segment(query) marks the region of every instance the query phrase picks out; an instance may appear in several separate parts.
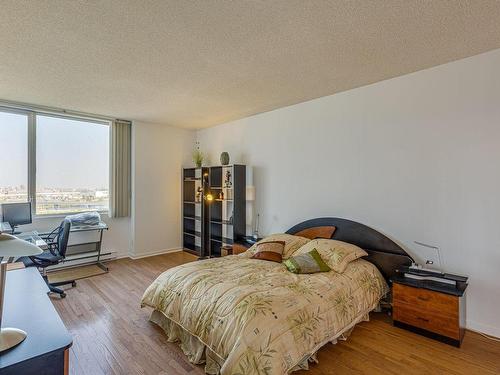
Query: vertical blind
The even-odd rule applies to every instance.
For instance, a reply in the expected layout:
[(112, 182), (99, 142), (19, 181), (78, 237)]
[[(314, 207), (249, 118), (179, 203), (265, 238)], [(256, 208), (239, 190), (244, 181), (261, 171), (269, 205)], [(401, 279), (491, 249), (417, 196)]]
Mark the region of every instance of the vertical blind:
[(131, 205), (131, 122), (122, 120), (114, 120), (111, 125), (110, 132), (110, 206), (109, 213), (110, 217), (126, 217), (130, 215)]

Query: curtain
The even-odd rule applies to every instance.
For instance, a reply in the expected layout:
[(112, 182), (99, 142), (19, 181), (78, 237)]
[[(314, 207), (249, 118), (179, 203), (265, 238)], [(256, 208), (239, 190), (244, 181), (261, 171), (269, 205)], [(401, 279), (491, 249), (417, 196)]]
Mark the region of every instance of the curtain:
[(122, 120), (116, 120), (112, 122), (110, 132), (110, 209), (109, 211), (110, 217), (126, 217), (130, 215), (131, 203), (131, 122)]

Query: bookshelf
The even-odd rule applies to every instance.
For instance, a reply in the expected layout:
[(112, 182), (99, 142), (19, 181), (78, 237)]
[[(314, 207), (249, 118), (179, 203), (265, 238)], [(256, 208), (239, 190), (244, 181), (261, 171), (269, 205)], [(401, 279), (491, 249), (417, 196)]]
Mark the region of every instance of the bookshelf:
[(203, 233), (204, 235), (203, 221), (204, 211), (203, 198), (201, 193), (197, 194), (203, 187), (202, 177), (207, 168), (185, 168), (182, 175), (183, 181), (182, 185), (183, 207), (183, 217), (182, 230), (183, 246), (184, 250), (201, 257), (203, 245)]
[[(225, 166), (215, 166), (199, 168), (188, 168), (183, 170), (183, 246), (185, 250), (201, 257), (216, 257), (221, 256), (221, 250), (223, 245), (232, 245), (234, 241), (244, 236), (246, 229), (246, 166), (236, 164)], [(213, 200), (206, 199), (209, 193)], [(197, 190), (202, 193), (197, 195)]]

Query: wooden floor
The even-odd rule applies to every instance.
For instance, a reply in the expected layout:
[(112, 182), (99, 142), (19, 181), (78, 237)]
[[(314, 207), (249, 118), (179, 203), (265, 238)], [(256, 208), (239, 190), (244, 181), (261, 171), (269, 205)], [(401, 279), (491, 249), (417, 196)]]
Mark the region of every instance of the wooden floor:
[[(160, 329), (148, 322), (149, 310), (139, 308), (140, 299), (145, 289), (153, 279), (166, 269), (196, 259), (189, 254), (180, 252), (137, 260), (122, 259), (109, 263), (110, 273), (78, 281), (77, 287), (67, 291), (66, 299), (52, 298), (53, 303), (73, 336), (73, 344), (70, 354), (70, 375), (127, 374), (166, 374), (170, 375), (187, 374), (203, 374), (203, 367), (190, 364), (176, 344), (168, 343)], [(296, 375), (345, 374), (500, 374), (500, 343), (494, 342), (472, 332), (467, 332), (462, 347), (458, 349), (394, 327), (390, 323), (387, 317), (381, 314), (372, 314), (371, 321), (359, 324), (348, 340), (335, 345), (327, 344), (318, 354), (319, 364), (313, 364), (308, 372), (297, 372)]]

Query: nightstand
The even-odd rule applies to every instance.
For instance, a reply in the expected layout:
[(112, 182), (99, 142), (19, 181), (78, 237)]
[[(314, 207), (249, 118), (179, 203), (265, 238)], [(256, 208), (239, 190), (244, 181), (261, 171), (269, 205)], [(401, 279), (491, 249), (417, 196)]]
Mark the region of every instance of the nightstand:
[(460, 347), (465, 330), (465, 293), (467, 286), (467, 277), (448, 274), (442, 274), (428, 271), (403, 269), (399, 271), (397, 275), (392, 278), (393, 310), (393, 321), (394, 325), (455, 346)]
[(262, 239), (263, 238), (257, 238), (259, 239), (255, 240), (251, 237), (244, 237), (239, 239), (233, 243), (233, 247), (232, 254), (235, 255), (240, 254), (244, 252), (254, 244)]

